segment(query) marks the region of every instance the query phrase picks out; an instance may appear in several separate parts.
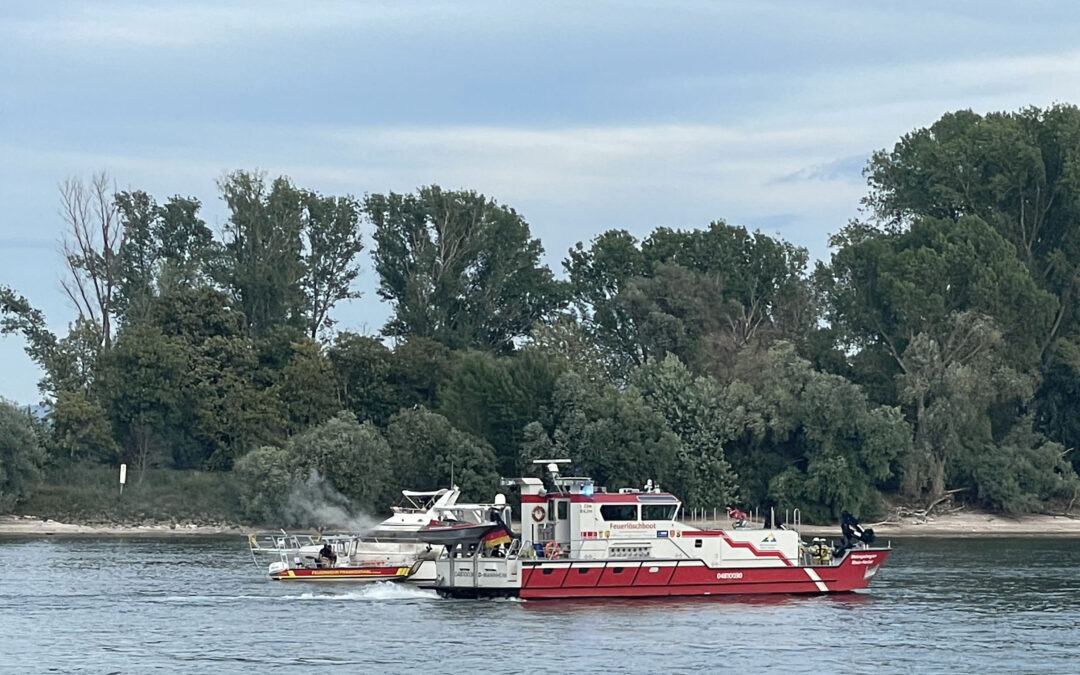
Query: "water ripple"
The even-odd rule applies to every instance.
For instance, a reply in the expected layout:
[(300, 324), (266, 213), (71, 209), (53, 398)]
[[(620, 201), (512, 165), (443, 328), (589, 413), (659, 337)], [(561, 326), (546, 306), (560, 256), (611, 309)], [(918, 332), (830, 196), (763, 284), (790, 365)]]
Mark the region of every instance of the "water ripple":
[(6, 618), (0, 636), (1, 670), (80, 672), (310, 672), (313, 667), (336, 666), (358, 672), (411, 672), (437, 664), (467, 671), (481, 669), (512, 673), (554, 669), (625, 673), (776, 670), (846, 672), (999, 672), (1005, 667), (1018, 672), (1076, 672), (1073, 653), (1080, 640), (1080, 542), (1071, 540), (898, 540), (892, 558), (869, 592), (826, 597), (765, 597), (545, 602), (444, 600), (429, 591), (381, 582), (364, 585), (308, 586), (269, 582), (236, 538), (166, 540), (54, 539), (0, 540), (0, 561), (6, 573), (0, 588), (0, 615)]

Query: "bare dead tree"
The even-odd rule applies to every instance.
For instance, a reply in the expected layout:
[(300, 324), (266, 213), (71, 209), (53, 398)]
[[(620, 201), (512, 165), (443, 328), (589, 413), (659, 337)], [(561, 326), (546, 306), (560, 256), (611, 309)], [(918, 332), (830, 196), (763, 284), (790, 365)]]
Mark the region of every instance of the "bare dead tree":
[(120, 276), (120, 250), (123, 243), (123, 230), (113, 197), (115, 192), (106, 173), (101, 172), (91, 177), (88, 183), (80, 179), (69, 178), (60, 184), (61, 214), (69, 228), (62, 239), (62, 250), (70, 277), (61, 280), (61, 286), (82, 317), (89, 320), (100, 329), (103, 350), (111, 346), (111, 314)]

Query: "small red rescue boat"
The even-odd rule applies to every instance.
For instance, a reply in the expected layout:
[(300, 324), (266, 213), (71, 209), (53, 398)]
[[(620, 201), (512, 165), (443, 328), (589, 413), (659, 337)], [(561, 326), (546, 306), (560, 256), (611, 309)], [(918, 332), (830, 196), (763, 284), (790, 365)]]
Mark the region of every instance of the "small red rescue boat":
[(315, 568), (299, 567), (283, 567), (283, 569), (271, 569), (269, 575), (272, 580), (285, 581), (398, 581), (407, 579), (414, 570), (410, 567), (366, 565), (357, 567), (319, 567)]

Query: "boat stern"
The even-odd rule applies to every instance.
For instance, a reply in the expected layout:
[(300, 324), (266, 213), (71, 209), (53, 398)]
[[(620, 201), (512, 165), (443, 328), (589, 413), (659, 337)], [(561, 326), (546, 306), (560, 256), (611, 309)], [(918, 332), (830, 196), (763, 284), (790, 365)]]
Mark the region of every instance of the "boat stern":
[(836, 564), (830, 567), (809, 567), (808, 570), (815, 570), (821, 577), (829, 592), (839, 592), (852, 591), (867, 587), (877, 574), (891, 552), (890, 548), (859, 548), (847, 551), (843, 558)]
[(521, 562), (519, 558), (498, 558), (478, 556), (469, 557), (444, 557), (436, 561), (436, 579), (434, 587), (442, 595), (452, 597), (511, 597), (519, 595), (521, 587)]

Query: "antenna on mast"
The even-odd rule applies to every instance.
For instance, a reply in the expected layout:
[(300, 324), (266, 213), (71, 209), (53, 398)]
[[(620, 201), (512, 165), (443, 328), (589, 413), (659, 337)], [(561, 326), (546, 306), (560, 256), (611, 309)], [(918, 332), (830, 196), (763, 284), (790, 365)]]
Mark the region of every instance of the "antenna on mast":
[(538, 459), (531, 462), (534, 464), (545, 464), (547, 469), (552, 475), (559, 475), (559, 464), (568, 464), (573, 461), (569, 459)]
[(546, 468), (551, 475), (551, 480), (555, 490), (559, 492), (563, 492), (563, 488), (564, 482), (560, 480), (559, 464), (569, 464), (573, 460), (567, 459), (540, 459), (533, 460), (533, 464), (537, 464), (546, 465)]

